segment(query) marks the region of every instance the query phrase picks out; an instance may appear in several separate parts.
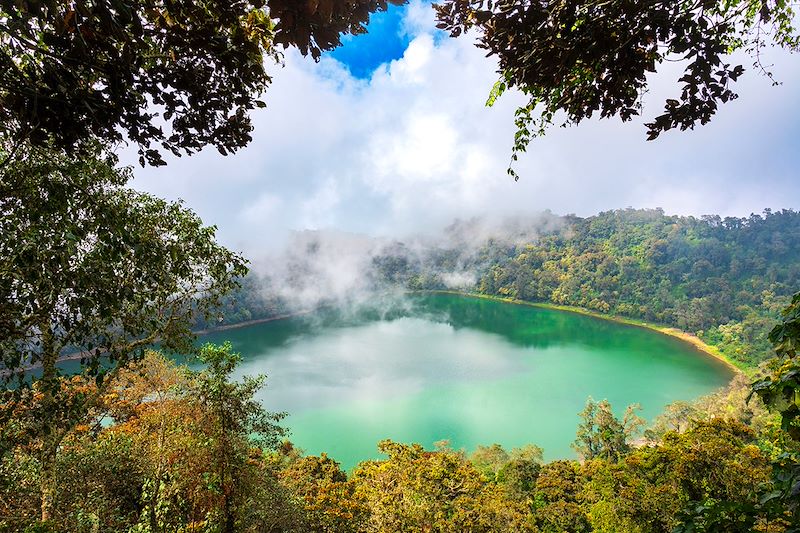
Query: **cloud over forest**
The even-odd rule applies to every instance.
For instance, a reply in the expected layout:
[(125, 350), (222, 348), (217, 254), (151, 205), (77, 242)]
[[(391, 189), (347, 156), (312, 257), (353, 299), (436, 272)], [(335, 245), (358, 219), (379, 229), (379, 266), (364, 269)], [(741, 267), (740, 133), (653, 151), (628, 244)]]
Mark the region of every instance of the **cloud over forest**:
[[(496, 76), (494, 60), (473, 46), (471, 37), (452, 39), (436, 34), (430, 8), (417, 0), (406, 9), (401, 30), (408, 33), (409, 43), (402, 58), (381, 65), (366, 79), (354, 78), (342, 64), (327, 56), (319, 64), (288, 52), (284, 68), (274, 67), (274, 81), (265, 98), (269, 108), (254, 114), (254, 141), (238, 154), (224, 158), (211, 151), (171, 162), (166, 168), (138, 170), (134, 186), (171, 198), (182, 198), (209, 223), (218, 225), (223, 243), (246, 252), (252, 258), (283, 247), (290, 231), (330, 229), (390, 237), (444, 227), (454, 219), (490, 214), (506, 216), (544, 211), (585, 215), (623, 206), (662, 207), (669, 213), (743, 215), (766, 208), (797, 207), (800, 202), (800, 187), (796, 178), (800, 155), (795, 146), (800, 127), (800, 104), (794, 96), (800, 84), (799, 59), (770, 51), (773, 69), (784, 85), (778, 87), (751, 71), (738, 83), (741, 98), (723, 107), (712, 124), (687, 133), (670, 132), (654, 142), (646, 142), (642, 122), (593, 121), (574, 128), (554, 129), (544, 138), (535, 140), (517, 168), (522, 179), (516, 183), (505, 174), (513, 135), (513, 110), (523, 100), (516, 94), (505, 95), (493, 109), (483, 105)], [(645, 96), (645, 119), (657, 115), (680, 73), (675, 67), (656, 78), (651, 92)]]

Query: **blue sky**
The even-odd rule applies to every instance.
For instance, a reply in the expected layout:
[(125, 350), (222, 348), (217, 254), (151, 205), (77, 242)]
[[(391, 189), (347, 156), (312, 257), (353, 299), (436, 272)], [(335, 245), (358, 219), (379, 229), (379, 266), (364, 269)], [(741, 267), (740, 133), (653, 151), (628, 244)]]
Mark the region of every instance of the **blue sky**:
[[(783, 85), (774, 88), (769, 80), (749, 70), (736, 85), (741, 98), (723, 106), (710, 124), (687, 132), (669, 132), (647, 143), (643, 123), (661, 112), (664, 100), (679, 90), (680, 65), (670, 63), (652, 80), (642, 119), (623, 124), (616, 120), (592, 120), (572, 128), (551, 130), (546, 137), (534, 141), (516, 167), (522, 179), (516, 183), (505, 174), (514, 134), (513, 112), (525, 99), (511, 91), (489, 110), (483, 104), (497, 76), (495, 60), (474, 46), (472, 35), (452, 40), (437, 30), (429, 1), (411, 0), (408, 6), (374, 16), (367, 35), (350, 38), (342, 48), (316, 62), (288, 50), (284, 66), (271, 66), (274, 81), (263, 98), (269, 107), (253, 112), (253, 143), (233, 156), (222, 157), (213, 150), (171, 161), (166, 168), (136, 170), (135, 186), (164, 197), (184, 200), (209, 224), (217, 224), (222, 242), (253, 257), (284, 242), (289, 232), (310, 229), (328, 229), (373, 235), (398, 236), (441, 228), (456, 218), (522, 216), (544, 210), (588, 216), (604, 210), (629, 207), (661, 207), (669, 213), (692, 215), (712, 214), (743, 216), (765, 209), (800, 208), (800, 56), (767, 50), (763, 53)], [(747, 67), (751, 59), (737, 58)]]
[(355, 36), (349, 35), (343, 36), (343, 45), (337, 49), (329, 53), (329, 56), (345, 65), (353, 76), (363, 79), (369, 77), (376, 68), (385, 63), (402, 58), (410, 40), (409, 34), (403, 30), (402, 23), (408, 8), (404, 6), (399, 7), (390, 4), (387, 11), (373, 14), (368, 25), (368, 33)]

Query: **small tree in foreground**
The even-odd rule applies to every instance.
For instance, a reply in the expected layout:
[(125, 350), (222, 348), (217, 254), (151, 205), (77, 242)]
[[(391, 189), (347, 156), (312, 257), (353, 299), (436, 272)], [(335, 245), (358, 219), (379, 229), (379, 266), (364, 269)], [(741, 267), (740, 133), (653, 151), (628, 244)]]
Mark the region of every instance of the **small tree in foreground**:
[(216, 514), (209, 519), (215, 526), (215, 530), (225, 533), (232, 533), (240, 530), (240, 518), (245, 509), (250, 490), (255, 488), (247, 485), (246, 467), (251, 448), (256, 445), (262, 449), (275, 449), (286, 432), (277, 423), (284, 417), (285, 413), (269, 413), (254, 396), (265, 384), (266, 376), (244, 376), (240, 382), (231, 381), (232, 373), (241, 361), (240, 354), (232, 352), (232, 345), (227, 342), (222, 345), (205, 344), (200, 350), (199, 359), (207, 367), (198, 374), (196, 386), (197, 399), (202, 408), (203, 417), (202, 426), (207, 429), (212, 448), (211, 453), (212, 460), (208, 480), (220, 500)]
[(591, 397), (587, 401), (585, 409), (580, 413), (581, 421), (576, 432), (576, 439), (572, 445), (573, 449), (585, 460), (600, 458), (614, 463), (630, 451), (630, 438), (644, 425), (644, 421), (635, 413), (642, 408), (637, 404), (628, 406), (622, 421), (615, 417), (610, 403), (606, 399), (596, 403)]
[[(215, 228), (204, 226), (198, 216), (178, 203), (171, 203), (124, 187), (130, 172), (113, 168), (113, 162), (95, 157), (74, 158), (49, 150), (26, 146), (0, 170), (0, 357), (4, 376), (18, 375), (23, 386), (22, 372), (33, 366), (41, 366), (41, 377), (36, 379), (31, 432), (40, 443), (41, 461), (42, 521), (50, 518), (53, 506), (55, 458), (61, 441), (98, 403), (119, 371), (130, 361), (141, 356), (145, 348), (159, 341), (164, 348), (188, 352), (192, 347), (191, 327), (196, 313), (209, 314), (224, 294), (237, 285), (237, 278), (247, 273), (245, 259), (214, 242)], [(70, 391), (68, 381), (59, 379), (58, 359), (70, 353), (77, 356), (92, 382)], [(4, 411), (13, 412), (17, 406), (12, 398), (24, 389), (8, 393)]]

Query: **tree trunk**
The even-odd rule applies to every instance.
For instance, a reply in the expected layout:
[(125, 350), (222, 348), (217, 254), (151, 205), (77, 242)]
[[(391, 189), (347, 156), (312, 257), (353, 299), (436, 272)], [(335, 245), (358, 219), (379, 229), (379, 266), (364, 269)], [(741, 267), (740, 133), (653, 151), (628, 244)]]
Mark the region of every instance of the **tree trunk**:
[(230, 496), (226, 494), (225, 499), (224, 506), (225, 522), (223, 531), (226, 533), (235, 533), (235, 517), (233, 511), (231, 507)]
[(221, 462), (220, 476), (221, 478), (221, 486), (224, 499), (223, 504), (224, 521), (223, 528), (223, 533), (235, 533), (235, 519), (232, 499), (233, 495), (235, 479), (229, 475), (229, 455), (232, 451), (228, 442), (229, 432), (228, 416), (223, 403), (220, 402), (219, 410), (220, 414), (221, 431), (220, 446), (217, 452), (218, 458)]
[(41, 521), (44, 522), (51, 520), (53, 513), (57, 479), (56, 472), (56, 447), (47, 443), (46, 447), (41, 456), (41, 473), (40, 482), (41, 504)]
[(149, 515), (151, 531), (155, 533), (159, 530), (159, 526), (156, 512), (160, 495), (161, 480), (163, 473), (164, 442), (165, 426), (165, 420), (162, 412), (159, 424), (159, 430), (157, 450), (157, 463), (152, 494), (150, 498), (150, 508)]
[(41, 521), (46, 522), (52, 518), (56, 488), (56, 459), (58, 447), (60, 440), (58, 430), (50, 420), (55, 416), (56, 408), (56, 395), (59, 385), (56, 367), (58, 356), (53, 335), (49, 328), (49, 324), (45, 323), (42, 327), (42, 367), (43, 371), (41, 380), (42, 406), (42, 414), (46, 421), (43, 425), (41, 439), (42, 444), (40, 485), (41, 501)]

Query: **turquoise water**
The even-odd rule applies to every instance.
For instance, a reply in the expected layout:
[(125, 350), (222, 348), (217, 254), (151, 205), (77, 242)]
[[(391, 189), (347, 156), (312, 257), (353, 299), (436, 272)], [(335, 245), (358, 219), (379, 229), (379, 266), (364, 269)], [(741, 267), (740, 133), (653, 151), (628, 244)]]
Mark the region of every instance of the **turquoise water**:
[(205, 335), (201, 341), (221, 342), (228, 339), (244, 358), (240, 374), (268, 374), (268, 384), (259, 397), (269, 410), (289, 412), (284, 424), (291, 430), (290, 440), (310, 454), (328, 453), (348, 469), (362, 460), (379, 457), (375, 444), (385, 438), (432, 447), (434, 442), (447, 439), (454, 448), (472, 450), (479, 444), (499, 443), (508, 448), (533, 443), (544, 448), (546, 460), (575, 456), (569, 445), (574, 439), (578, 416), (587, 398), (608, 399), (620, 414), (628, 404), (640, 402), (644, 418), (652, 419), (670, 402), (696, 398), (726, 384), (733, 375), (727, 367), (681, 341), (649, 330), (571, 313), (452, 295), (436, 294), (410, 298), (405, 305), (381, 316), (377, 313), (339, 314), (330, 311), (310, 316), (282, 320)]

